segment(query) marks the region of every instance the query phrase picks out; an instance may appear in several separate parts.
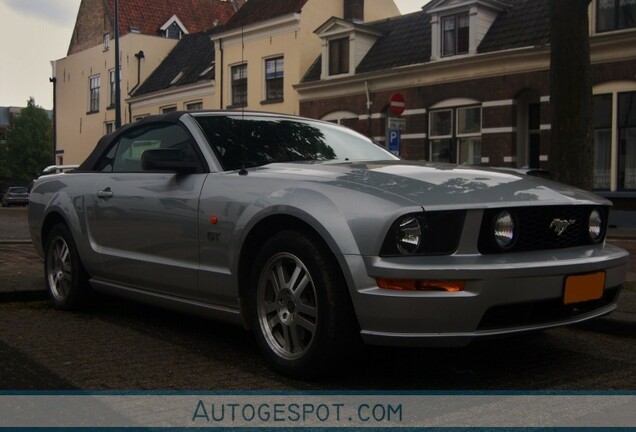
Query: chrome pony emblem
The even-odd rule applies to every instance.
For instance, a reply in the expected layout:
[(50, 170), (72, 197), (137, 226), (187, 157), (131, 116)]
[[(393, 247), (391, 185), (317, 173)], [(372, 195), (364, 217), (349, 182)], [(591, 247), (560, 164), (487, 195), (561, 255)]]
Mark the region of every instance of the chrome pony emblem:
[(553, 219), (550, 225), (550, 229), (554, 230), (554, 232), (558, 235), (556, 236), (560, 236), (565, 232), (568, 227), (576, 223), (576, 220), (572, 219), (571, 220)]

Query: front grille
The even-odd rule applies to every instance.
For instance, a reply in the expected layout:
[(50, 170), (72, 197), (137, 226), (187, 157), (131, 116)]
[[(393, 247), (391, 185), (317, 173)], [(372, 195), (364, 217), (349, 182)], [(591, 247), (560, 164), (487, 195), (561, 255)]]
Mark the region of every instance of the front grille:
[(528, 325), (545, 324), (579, 316), (601, 308), (614, 302), (619, 291), (618, 287), (605, 290), (603, 297), (597, 300), (590, 301), (569, 305), (565, 305), (562, 299), (556, 299), (507, 305), (494, 306), (486, 311), (478, 327), (478, 330), (489, 330), (503, 328), (516, 327)]
[[(529, 207), (502, 209), (491, 209), (484, 211), (478, 246), (480, 253), (485, 254), (556, 249), (587, 245), (596, 243), (590, 239), (588, 223), (590, 214), (593, 209), (598, 209), (601, 213), (603, 221), (603, 232), (600, 241), (604, 238), (607, 226), (608, 208), (597, 206), (545, 206), (541, 207)], [(493, 233), (493, 222), (497, 215), (505, 210), (511, 213), (515, 224), (516, 238), (513, 246), (503, 251), (496, 243)], [(553, 222), (558, 220), (571, 223), (559, 236)]]

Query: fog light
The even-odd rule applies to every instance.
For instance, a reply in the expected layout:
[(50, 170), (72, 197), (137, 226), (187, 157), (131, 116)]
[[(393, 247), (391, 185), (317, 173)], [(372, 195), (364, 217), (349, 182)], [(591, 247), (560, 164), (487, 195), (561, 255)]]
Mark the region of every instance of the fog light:
[(591, 241), (598, 242), (602, 238), (603, 228), (602, 230), (603, 224), (602, 217), (600, 212), (598, 209), (594, 209), (590, 214), (588, 224), (589, 234)]
[(514, 218), (508, 211), (504, 211), (496, 215), (493, 226), (494, 237), (497, 244), (501, 249), (505, 250), (510, 248), (514, 245), (516, 238)]

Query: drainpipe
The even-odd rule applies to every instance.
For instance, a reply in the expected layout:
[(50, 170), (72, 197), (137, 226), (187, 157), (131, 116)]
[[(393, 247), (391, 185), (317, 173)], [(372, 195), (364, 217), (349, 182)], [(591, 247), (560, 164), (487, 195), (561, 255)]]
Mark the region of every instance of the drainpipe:
[[(141, 60), (146, 58), (143, 49), (134, 55), (137, 59), (138, 63), (137, 78), (137, 82), (135, 86), (129, 91), (128, 96), (131, 96), (140, 85), (141, 83), (140, 78), (141, 80)], [(132, 123), (132, 102), (128, 102), (129, 123)]]
[(220, 74), (220, 83), (217, 82), (216, 84), (219, 89), (220, 93), (220, 104), (219, 109), (223, 109), (224, 103), (223, 105), (224, 85), (224, 59), (223, 40), (219, 38), (220, 61), (219, 76)]
[(48, 81), (53, 84), (53, 109), (52, 128), (53, 160), (53, 164), (56, 164), (57, 160), (57, 129), (56, 125), (57, 115), (57, 105), (56, 101), (57, 97), (57, 65), (55, 61), (51, 61), (52, 74)]
[(53, 87), (53, 104), (52, 133), (53, 155), (53, 164), (56, 164), (57, 158), (56, 160), (57, 152), (57, 136), (56, 119), (57, 115), (56, 100), (56, 84), (57, 80), (55, 76), (54, 76), (49, 79), (50, 83), (52, 83)]
[(365, 88), (367, 100), (367, 113), (368, 117), (367, 122), (367, 129), (369, 136), (370, 138), (371, 136), (371, 108), (372, 104), (370, 96), (369, 86), (368, 85), (368, 81), (365, 81)]
[(115, 129), (119, 129), (122, 125), (121, 116), (121, 93), (120, 50), (120, 43), (119, 36), (120, 38), (119, 25), (119, 0), (115, 0), (114, 22), (115, 54)]

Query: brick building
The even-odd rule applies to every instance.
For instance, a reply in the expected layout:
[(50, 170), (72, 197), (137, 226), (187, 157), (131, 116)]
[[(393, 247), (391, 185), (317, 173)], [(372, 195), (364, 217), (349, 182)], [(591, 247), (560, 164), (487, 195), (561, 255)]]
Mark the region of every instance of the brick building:
[[(549, 82), (550, 46), (549, 0), (432, 0), (420, 12), (372, 23), (348, 23), (332, 17), (314, 32), (323, 42), (323, 52), (296, 88), (299, 94), (301, 115), (343, 123), (388, 145), (397, 143), (388, 135), (389, 129), (401, 130), (399, 153), (405, 158), (465, 164), (522, 168), (547, 168), (551, 131)], [(590, 36), (595, 114), (595, 188), (615, 200), (636, 197), (636, 25), (636, 2), (593, 0), (590, 7)], [(397, 92), (406, 99), (406, 111), (400, 116), (391, 115), (390, 97)]]

